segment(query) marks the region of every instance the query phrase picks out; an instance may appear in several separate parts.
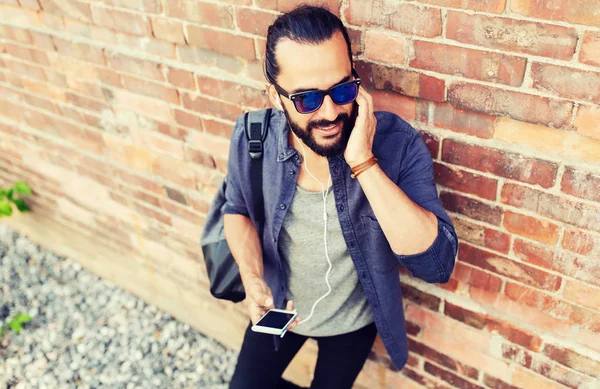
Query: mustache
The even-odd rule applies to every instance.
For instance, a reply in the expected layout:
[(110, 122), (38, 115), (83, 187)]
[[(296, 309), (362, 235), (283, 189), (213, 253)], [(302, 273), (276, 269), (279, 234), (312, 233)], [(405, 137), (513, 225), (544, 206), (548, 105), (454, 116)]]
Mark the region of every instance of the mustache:
[(341, 123), (349, 119), (349, 115), (345, 113), (340, 113), (337, 118), (333, 121), (322, 120), (311, 122), (307, 125), (307, 130), (311, 130), (316, 127), (327, 127), (332, 125)]

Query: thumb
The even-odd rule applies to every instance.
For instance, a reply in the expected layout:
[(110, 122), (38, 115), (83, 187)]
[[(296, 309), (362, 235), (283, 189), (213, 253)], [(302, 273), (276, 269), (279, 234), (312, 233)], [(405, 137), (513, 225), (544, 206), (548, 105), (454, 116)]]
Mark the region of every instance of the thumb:
[(268, 307), (273, 305), (273, 300), (270, 289), (263, 280), (255, 280), (251, 285), (249, 292), (250, 296), (255, 304), (262, 306)]

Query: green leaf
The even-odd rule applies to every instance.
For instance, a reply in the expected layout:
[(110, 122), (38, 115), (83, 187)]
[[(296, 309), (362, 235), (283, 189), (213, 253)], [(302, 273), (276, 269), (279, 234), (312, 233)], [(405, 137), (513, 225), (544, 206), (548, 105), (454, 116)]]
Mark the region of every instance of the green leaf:
[(8, 190), (4, 190), (0, 189), (0, 199), (4, 197), (7, 197), (8, 193)]
[(0, 216), (2, 215), (7, 216), (11, 216), (13, 211), (11, 206), (10, 203), (4, 200), (0, 200)]
[(21, 331), (22, 327), (21, 323), (20, 323), (13, 320), (12, 321), (8, 323), (8, 325), (15, 333), (19, 334)]
[(30, 322), (33, 319), (28, 314), (24, 314), (20, 313), (16, 315), (15, 316), (12, 320), (22, 324)]
[(12, 201), (13, 199), (14, 188), (13, 190), (12, 188), (7, 191), (7, 198)]
[(23, 199), (14, 199), (13, 202), (17, 207), (20, 212), (26, 212), (30, 211), (30, 209)]
[(19, 181), (14, 184), (13, 188), (16, 193), (19, 193), (25, 195), (31, 195), (31, 190), (28, 184), (23, 181)]
[(5, 329), (4, 327), (0, 327), (0, 340), (4, 335)]

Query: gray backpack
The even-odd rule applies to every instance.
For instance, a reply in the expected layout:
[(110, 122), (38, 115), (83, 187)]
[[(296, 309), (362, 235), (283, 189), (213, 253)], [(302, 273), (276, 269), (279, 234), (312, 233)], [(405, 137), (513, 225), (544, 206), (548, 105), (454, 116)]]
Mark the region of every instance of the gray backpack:
[[(201, 239), (202, 250), (210, 283), (210, 292), (214, 297), (235, 302), (239, 302), (245, 299), (245, 293), (238, 266), (232, 255), (225, 238), (224, 227), (223, 208), (226, 202), (225, 193), (228, 177), (226, 176), (220, 186), (209, 210), (202, 234)], [(264, 208), (262, 192), (262, 169), (263, 143), (267, 135), (271, 113), (271, 109), (267, 109), (263, 114), (262, 110), (244, 114), (244, 128), (248, 143), (248, 151), (251, 157), (251, 183), (253, 195), (255, 221), (259, 228), (259, 237), (262, 236), (262, 229), (264, 222)]]

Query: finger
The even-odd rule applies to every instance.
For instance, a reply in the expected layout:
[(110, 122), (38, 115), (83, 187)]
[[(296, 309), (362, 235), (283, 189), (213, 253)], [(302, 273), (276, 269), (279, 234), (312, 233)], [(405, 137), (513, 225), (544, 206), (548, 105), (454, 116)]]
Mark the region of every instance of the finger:
[(289, 300), (286, 305), (286, 310), (291, 311), (293, 311), (293, 301), (291, 300)]

